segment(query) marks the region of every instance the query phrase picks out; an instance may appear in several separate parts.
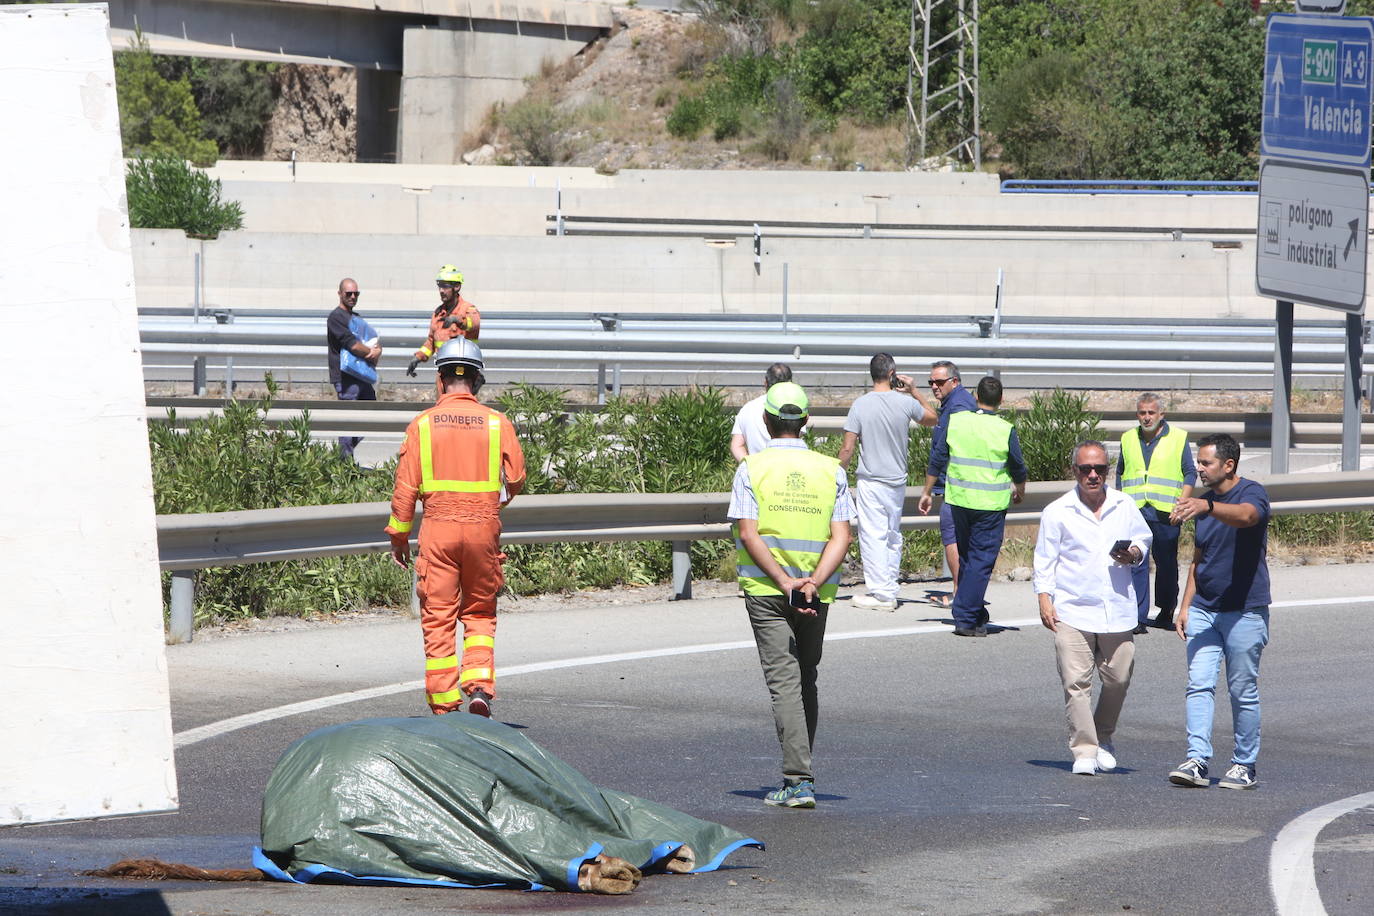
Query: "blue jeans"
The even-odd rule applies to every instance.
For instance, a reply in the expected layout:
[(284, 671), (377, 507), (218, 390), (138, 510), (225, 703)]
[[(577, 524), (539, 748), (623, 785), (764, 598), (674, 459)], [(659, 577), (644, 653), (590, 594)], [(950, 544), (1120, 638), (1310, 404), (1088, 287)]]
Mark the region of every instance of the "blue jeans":
[(1232, 715), (1235, 747), (1231, 763), (1255, 766), (1260, 746), (1260, 705), (1258, 677), (1261, 654), (1268, 641), (1269, 607), (1250, 608), (1244, 611), (1215, 612), (1191, 607), (1186, 625), (1188, 674), (1186, 709), (1189, 756), (1209, 761), (1213, 752), (1211, 740), (1216, 686), (1223, 656), (1225, 660)]
[[(373, 385), (347, 373), (341, 373), (341, 382), (334, 384), (339, 400), (354, 401), (376, 401), (376, 394)], [(359, 436), (351, 437), (345, 436), (338, 439), (340, 451), (343, 457), (352, 459), (356, 446), (361, 442), (363, 437)]]

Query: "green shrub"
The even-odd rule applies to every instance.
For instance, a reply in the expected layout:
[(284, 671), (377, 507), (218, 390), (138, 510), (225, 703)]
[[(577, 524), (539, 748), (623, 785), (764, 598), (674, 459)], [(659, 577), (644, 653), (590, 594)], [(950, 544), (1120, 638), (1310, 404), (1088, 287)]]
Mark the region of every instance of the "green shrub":
[(502, 113), (501, 122), (516, 143), (526, 153), (526, 164), (541, 166), (552, 165), (566, 158), (567, 146), (564, 135), (571, 120), (546, 99), (539, 97), (529, 97), (516, 102)]
[(707, 124), (708, 113), (705, 101), (701, 96), (682, 97), (673, 108), (666, 121), (666, 128), (671, 135), (683, 139), (695, 139)]
[(1031, 406), (1026, 410), (1017, 412), (1012, 420), (1016, 427), (1018, 437), (1031, 481), (1063, 480), (1070, 478), (1069, 469), (1072, 449), (1077, 443), (1086, 439), (1102, 439), (1105, 434), (1099, 424), (1101, 415), (1088, 411), (1086, 394), (1072, 394), (1056, 388), (1050, 393), (1035, 392), (1031, 396)]
[(215, 238), (222, 231), (242, 228), (243, 212), (239, 203), (221, 201), (222, 183), (178, 158), (166, 155), (159, 155), (151, 158), (138, 158), (127, 163), (126, 188), (130, 221), (133, 228), (180, 228), (192, 237)]
[[(394, 476), (394, 462), (373, 471), (341, 459), (335, 446), (311, 440), (308, 415), (277, 429), (264, 422), (277, 388), (269, 376), (267, 397), (260, 401), (228, 401), (222, 414), (179, 425), (173, 408), (166, 419), (148, 422), (156, 511), (160, 514), (215, 512), (388, 500)], [(300, 615), (316, 612), (335, 612), (376, 605), (398, 606), (408, 603), (410, 573), (390, 565), (386, 554), (369, 556), (269, 563), (200, 570), (195, 573), (196, 619), (201, 622), (277, 614)], [(164, 600), (170, 586), (170, 574), (163, 574)]]

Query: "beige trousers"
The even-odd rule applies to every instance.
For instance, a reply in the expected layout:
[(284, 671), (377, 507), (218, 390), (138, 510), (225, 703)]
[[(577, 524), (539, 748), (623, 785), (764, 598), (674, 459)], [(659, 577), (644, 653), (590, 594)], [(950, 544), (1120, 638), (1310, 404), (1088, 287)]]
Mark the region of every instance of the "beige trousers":
[[(1132, 632), (1097, 634), (1076, 629), (1060, 621), (1055, 632), (1056, 659), (1064, 690), (1070, 749), (1075, 759), (1094, 758), (1100, 745), (1111, 743), (1133, 672), (1134, 645)], [(1092, 706), (1092, 674), (1095, 668), (1101, 680), (1101, 689), (1095, 711)]]

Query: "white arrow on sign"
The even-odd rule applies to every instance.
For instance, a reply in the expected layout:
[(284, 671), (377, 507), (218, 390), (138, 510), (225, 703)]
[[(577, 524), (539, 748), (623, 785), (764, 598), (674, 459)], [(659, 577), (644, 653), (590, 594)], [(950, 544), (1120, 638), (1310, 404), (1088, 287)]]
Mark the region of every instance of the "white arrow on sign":
[(1282, 55), (1276, 58), (1276, 66), (1271, 80), (1271, 84), (1274, 88), (1274, 112), (1273, 116), (1276, 120), (1280, 115), (1279, 109), (1280, 105), (1280, 95), (1285, 83), (1282, 64)]

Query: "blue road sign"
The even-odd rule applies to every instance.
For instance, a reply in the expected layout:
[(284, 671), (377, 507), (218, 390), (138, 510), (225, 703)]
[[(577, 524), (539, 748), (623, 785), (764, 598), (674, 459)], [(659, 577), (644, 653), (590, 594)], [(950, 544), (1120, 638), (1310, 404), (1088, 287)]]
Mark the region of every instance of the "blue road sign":
[(1371, 55), (1374, 51), (1374, 19), (1367, 17), (1342, 17), (1275, 14), (1269, 16), (1266, 43), (1261, 149), (1263, 155), (1312, 162), (1369, 168), (1371, 159)]

